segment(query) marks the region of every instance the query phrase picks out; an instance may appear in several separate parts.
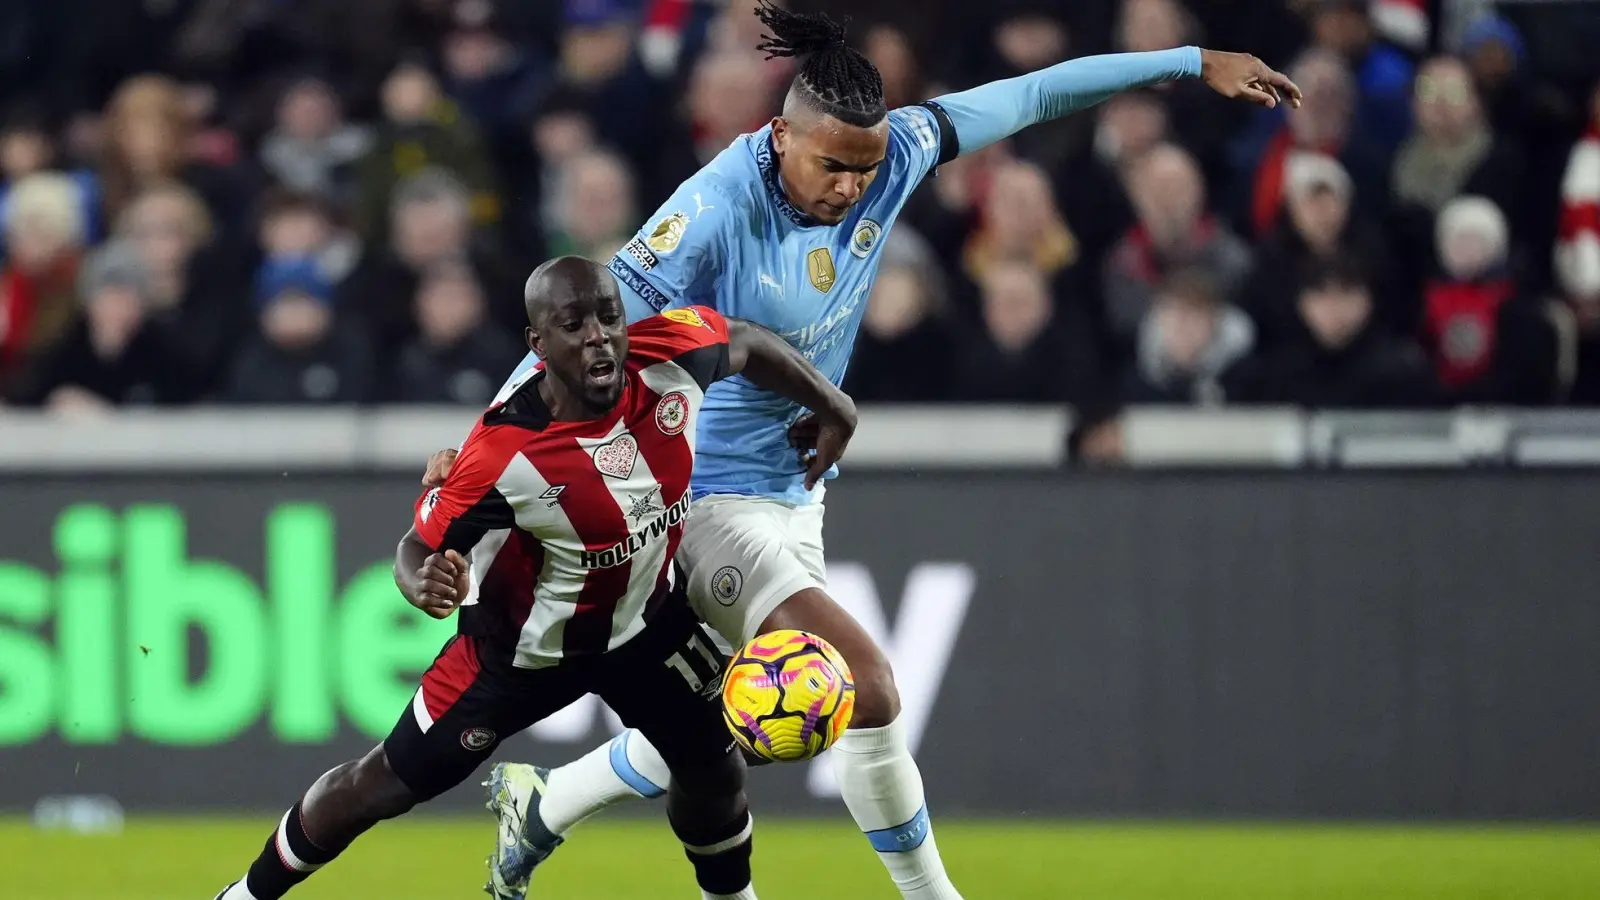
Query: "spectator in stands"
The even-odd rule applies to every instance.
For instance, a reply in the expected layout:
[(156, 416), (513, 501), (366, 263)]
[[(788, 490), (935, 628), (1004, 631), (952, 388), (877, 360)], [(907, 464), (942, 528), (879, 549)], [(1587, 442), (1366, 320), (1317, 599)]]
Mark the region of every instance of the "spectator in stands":
[(1555, 262), (1558, 281), (1586, 332), (1600, 330), (1600, 83), (1597, 83), (1590, 98), (1589, 120), (1583, 135), (1573, 147), (1567, 161), (1561, 189), (1561, 212)]
[[(1014, 77), (1051, 66), (1068, 58), (1072, 45), (1066, 24), (1059, 18), (1058, 11), (1045, 6), (1026, 4), (1005, 16), (993, 29), (992, 40), (997, 67), (986, 80)], [(1012, 136), (1009, 141), (1017, 155), (1037, 162), (1050, 171), (1060, 171), (1075, 155), (1085, 151), (1092, 136), (1089, 127), (1093, 122), (1087, 117), (1067, 117), (1039, 124)]]
[(31, 391), (33, 399), (61, 412), (101, 411), (117, 406), (177, 403), (193, 396), (193, 373), (186, 368), (176, 333), (162, 320), (149, 316), (149, 282), (137, 250), (120, 239), (106, 244), (87, 260), (81, 281), (82, 314), (65, 341), (46, 358)]
[[(0, 222), (6, 218), (11, 187), (28, 176), (36, 173), (57, 170), (60, 160), (55, 136), (44, 118), (27, 112), (17, 112), (0, 127)], [(72, 180), (77, 190), (85, 229), (85, 243), (93, 243), (99, 239), (99, 182), (91, 170), (80, 168), (62, 172)], [(4, 255), (4, 236), (0, 233), (0, 258)]]
[(237, 215), (244, 205), (234, 182), (227, 173), (194, 160), (191, 150), (195, 123), (179, 84), (162, 76), (144, 75), (122, 82), (108, 104), (105, 124), (107, 141), (100, 173), (107, 222), (116, 222), (145, 190), (170, 182), (182, 183), (193, 190), (213, 215)]
[[(559, 83), (571, 94), (582, 97), (590, 120), (595, 123), (601, 143), (617, 149), (649, 179), (655, 177), (652, 169), (658, 158), (663, 133), (667, 132), (674, 104), (662, 97), (658, 83), (649, 76), (635, 48), (635, 12), (626, 0), (583, 0), (565, 5), (565, 27), (560, 36)], [(754, 4), (729, 4), (743, 8)]]
[(1501, 133), (1515, 133), (1529, 124), (1532, 102), (1537, 91), (1527, 76), (1525, 67), (1527, 52), (1521, 33), (1508, 19), (1488, 12), (1475, 18), (1462, 33), (1458, 43), (1458, 52), (1470, 71), (1492, 127)]
[(1042, 168), (1030, 162), (1011, 161), (997, 167), (983, 203), (980, 223), (967, 240), (962, 257), (963, 270), (973, 283), (981, 283), (995, 265), (1008, 261), (1020, 261), (1030, 265), (1064, 289), (1078, 287), (1071, 275), (1081, 255), (1077, 239), (1055, 205), (1050, 181)]
[(940, 167), (938, 176), (929, 180), (928, 189), (912, 193), (903, 218), (918, 229), (934, 248), (936, 254), (949, 271), (954, 262), (961, 260), (971, 230), (981, 213), (981, 207), (996, 169), (1013, 158), (1008, 142), (1002, 141), (958, 158)]
[(469, 193), (459, 180), (444, 170), (425, 170), (403, 181), (396, 189), (392, 205), (392, 240), (383, 252), (366, 254), (360, 268), (347, 285), (348, 309), (362, 319), (380, 354), (380, 363), (387, 367), (393, 360), (381, 357), (394, 352), (417, 334), (412, 305), (407, 299), (415, 296), (422, 274), (440, 263), (465, 260), (472, 266), (490, 301), (490, 318), (510, 330), (526, 324), (519, 293), (496, 248), (486, 238), (473, 239)]
[(911, 40), (904, 30), (891, 24), (880, 23), (867, 30), (862, 51), (877, 68), (883, 80), (885, 104), (891, 109), (912, 105), (921, 102), (930, 96), (924, 81), (922, 68)]
[(390, 202), (398, 184), (430, 167), (447, 171), (469, 190), (469, 212), (472, 222), (482, 225), (498, 222), (500, 211), (489, 161), (475, 126), (454, 103), (445, 98), (433, 73), (420, 62), (406, 61), (395, 68), (383, 85), (383, 120), (376, 129), (374, 145), (359, 166), (358, 227), (363, 239), (375, 245), (389, 240)]
[(550, 89), (555, 76), (549, 63), (514, 43), (495, 6), (487, 2), (455, 3), (453, 29), (443, 37), (442, 55), (447, 92), (481, 128), (491, 143), (510, 140), (534, 114), (540, 97)]
[(1059, 326), (1046, 274), (1025, 261), (1000, 261), (985, 270), (981, 283), (982, 334), (970, 336), (960, 353), (955, 387), (960, 399), (978, 401), (1058, 403), (1068, 400), (1075, 391), (1061, 362), (1066, 342)]
[(215, 385), (226, 369), (227, 356), (249, 327), (249, 308), (240, 295), (241, 271), (234, 256), (214, 243), (214, 221), (198, 192), (178, 182), (153, 184), (134, 197), (116, 223), (115, 236), (128, 240), (139, 254), (148, 281), (146, 298), (152, 315), (168, 318), (179, 334), (188, 367), (205, 386)]
[(1120, 93), (1099, 107), (1091, 147), (1070, 159), (1055, 179), (1057, 203), (1081, 240), (1084, 256), (1092, 269), (1085, 273), (1095, 284), (1100, 281), (1098, 267), (1112, 246), (1133, 223), (1134, 216), (1120, 176), (1123, 169), (1152, 148), (1168, 139), (1168, 111), (1161, 95), (1151, 91)]
[(691, 75), (686, 98), (688, 138), (661, 148), (665, 155), (655, 168), (659, 192), (666, 194), (678, 183), (706, 164), (742, 134), (760, 130), (780, 108), (780, 98), (754, 87), (763, 83), (764, 68), (759, 58), (747, 53), (720, 52), (703, 57), (697, 62)]
[(1560, 198), (1559, 237), (1554, 254), (1556, 281), (1564, 306), (1569, 310), (1575, 348), (1575, 378), (1571, 398), (1572, 403), (1600, 406), (1600, 83), (1596, 83), (1589, 101), (1587, 126), (1581, 138), (1572, 148), (1564, 169)]
[[(1225, 161), (1223, 153), (1225, 142), (1244, 120), (1246, 108), (1223, 100), (1196, 78), (1168, 82), (1151, 90), (1164, 99), (1170, 121), (1173, 140), (1194, 155), (1209, 179), (1224, 175)], [(1180, 0), (1123, 0), (1114, 36), (1115, 50), (1136, 52), (1160, 50), (1201, 43), (1202, 36), (1199, 22)]]
[(578, 155), (567, 162), (562, 171), (552, 220), (546, 223), (549, 256), (578, 255), (603, 262), (607, 260), (625, 245), (640, 224), (635, 202), (632, 176), (621, 157), (607, 151), (593, 150)]
[(1241, 294), (1240, 305), (1255, 321), (1262, 347), (1270, 347), (1296, 333), (1299, 317), (1297, 301), (1300, 291), (1299, 279), (1313, 260), (1344, 256), (1361, 261), (1368, 275), (1379, 305), (1377, 316), (1400, 332), (1409, 334), (1417, 322), (1418, 304), (1398, 302), (1384, 240), (1367, 222), (1356, 217), (1353, 209), (1354, 187), (1348, 174), (1334, 158), (1309, 153), (1295, 153), (1285, 166), (1284, 204), (1279, 225), (1257, 249), (1254, 268)]
[(1526, 176), (1523, 154), (1514, 140), (1492, 133), (1468, 70), (1460, 60), (1442, 56), (1426, 63), (1416, 79), (1414, 99), (1415, 129), (1401, 147), (1394, 163), (1392, 185), (1396, 201), (1409, 220), (1403, 240), (1420, 241), (1424, 252), (1432, 237), (1432, 217), (1455, 197), (1469, 193), (1489, 198), (1516, 223), (1522, 179)]
[(362, 244), (354, 234), (336, 224), (334, 208), (318, 195), (278, 192), (268, 196), (265, 202), (259, 232), (259, 241), (265, 264), (285, 259), (312, 259), (327, 282), (338, 287), (353, 272), (362, 255)]
[(1374, 322), (1372, 292), (1359, 263), (1343, 258), (1311, 262), (1311, 270), (1302, 278), (1298, 306), (1305, 340), (1279, 346), (1235, 369), (1224, 384), (1231, 403), (1294, 404), (1313, 408), (1356, 409), (1434, 405), (1441, 395), (1420, 349), (1412, 342), (1394, 336)]
[(948, 296), (941, 270), (929, 244), (909, 226), (901, 225), (888, 233), (882, 253), (881, 269), (869, 298), (844, 388), (856, 399), (869, 402), (927, 403), (948, 400), (952, 389), (950, 360), (955, 356), (955, 345), (949, 324)]
[(445, 262), (430, 270), (423, 278), (416, 296), (416, 316), (420, 326), (420, 336), (401, 351), (393, 385), (394, 400), (408, 403), (453, 403), (482, 409), (491, 402), (505, 377), (524, 355), (526, 348), (487, 321), (483, 291), (470, 267), (462, 264)]
[(1283, 109), (1259, 112), (1255, 127), (1236, 146), (1238, 219), (1255, 239), (1265, 238), (1278, 223), (1288, 158), (1297, 151), (1332, 156), (1340, 161), (1353, 181), (1357, 207), (1377, 212), (1383, 208), (1388, 156), (1380, 145), (1354, 127), (1357, 98), (1355, 83), (1341, 57), (1329, 50), (1314, 47), (1299, 58), (1290, 73), (1304, 93), (1303, 106), (1291, 116)]
[(1521, 294), (1509, 267), (1509, 238), (1507, 222), (1499, 209), (1486, 198), (1466, 196), (1450, 201), (1439, 214), (1436, 238), (1441, 274), (1429, 283), (1424, 294), (1424, 340), (1433, 358), (1436, 378), (1457, 402), (1537, 405), (1552, 402), (1556, 395), (1557, 336), (1542, 307)]
[(1168, 143), (1153, 148), (1126, 170), (1124, 182), (1139, 220), (1112, 250), (1104, 271), (1106, 320), (1114, 338), (1130, 345), (1157, 289), (1169, 274), (1188, 268), (1200, 268), (1213, 280), (1219, 296), (1231, 303), (1251, 266), (1251, 249), (1207, 210), (1205, 185), (1194, 159), (1183, 150)]
[(1408, 132), (1410, 124), (1410, 91), (1416, 68), (1406, 53), (1380, 37), (1372, 23), (1370, 4), (1367, 0), (1310, 0), (1307, 11), (1312, 38), (1317, 45), (1337, 53), (1345, 62), (1354, 79), (1356, 96), (1352, 128), (1369, 138), (1386, 154), (1392, 153)]
[(310, 259), (271, 262), (258, 275), (256, 285), (259, 330), (237, 355), (223, 398), (226, 402), (283, 405), (357, 403), (368, 400), (372, 389), (373, 360), (365, 334), (335, 318), (333, 289)]
[(372, 136), (368, 129), (344, 122), (340, 101), (329, 84), (318, 78), (306, 77), (293, 82), (283, 93), (277, 105), (274, 128), (263, 139), (260, 152), (261, 164), (270, 176), (282, 186), (297, 193), (321, 195), (334, 202), (349, 205), (355, 200), (356, 164), (370, 151)]
[(64, 338), (75, 315), (77, 304), (75, 292), (85, 233), (84, 213), (76, 184), (68, 177), (53, 173), (38, 173), (25, 177), (11, 189), (4, 224), (8, 254), (0, 271), (0, 397), (16, 395), (29, 378), (32, 367)]
[(1122, 396), (1126, 402), (1189, 405), (1216, 405), (1225, 399), (1222, 385), (1225, 375), (1252, 352), (1256, 330), (1249, 317), (1236, 307), (1220, 300), (1206, 274), (1196, 271), (1177, 272), (1164, 283), (1140, 327), (1135, 364), (1123, 375)]

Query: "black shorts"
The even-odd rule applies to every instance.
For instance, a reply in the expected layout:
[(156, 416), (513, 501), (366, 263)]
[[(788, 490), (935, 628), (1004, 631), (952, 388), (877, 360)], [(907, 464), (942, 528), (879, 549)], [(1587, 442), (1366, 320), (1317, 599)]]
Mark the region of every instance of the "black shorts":
[(515, 668), (511, 649), (487, 638), (459, 634), (447, 643), (423, 677), (417, 694), (383, 744), (391, 768), (420, 801), (430, 799), (466, 780), (502, 741), (590, 693), (598, 694), (628, 726), (640, 730), (658, 750), (670, 768), (705, 765), (734, 752), (734, 743), (720, 712), (720, 680), (725, 661), (707, 632), (686, 607), (672, 606), (662, 610), (640, 634), (616, 650), (539, 669)]

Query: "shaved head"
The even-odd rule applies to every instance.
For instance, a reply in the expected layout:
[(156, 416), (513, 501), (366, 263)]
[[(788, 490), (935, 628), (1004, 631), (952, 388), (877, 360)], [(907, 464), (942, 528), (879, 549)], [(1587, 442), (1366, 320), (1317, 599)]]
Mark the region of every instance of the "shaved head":
[(552, 259), (540, 265), (529, 277), (525, 286), (525, 310), (530, 326), (539, 330), (541, 321), (551, 311), (581, 299), (593, 301), (610, 300), (620, 305), (620, 293), (615, 280), (606, 268), (591, 260), (576, 256), (565, 256)]

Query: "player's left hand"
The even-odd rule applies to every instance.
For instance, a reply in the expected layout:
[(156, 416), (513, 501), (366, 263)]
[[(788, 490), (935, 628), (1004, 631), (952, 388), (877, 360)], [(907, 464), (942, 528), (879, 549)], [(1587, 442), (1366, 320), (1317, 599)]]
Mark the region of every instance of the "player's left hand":
[(459, 451), (452, 449), (436, 451), (429, 459), (422, 482), (424, 487), (430, 489), (442, 487), (447, 479)]
[(1220, 94), (1231, 99), (1245, 99), (1271, 109), (1286, 101), (1293, 108), (1301, 107), (1302, 97), (1301, 89), (1285, 75), (1274, 70), (1252, 55), (1203, 49), (1201, 78), (1211, 88)]

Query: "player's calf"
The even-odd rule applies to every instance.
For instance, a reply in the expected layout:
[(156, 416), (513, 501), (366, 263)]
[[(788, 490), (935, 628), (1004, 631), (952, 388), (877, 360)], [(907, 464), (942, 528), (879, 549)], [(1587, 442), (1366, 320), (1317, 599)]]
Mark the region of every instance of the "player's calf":
[(755, 900), (751, 872), (753, 826), (744, 789), (744, 760), (732, 747), (722, 757), (674, 767), (668, 794), (668, 819), (695, 870), (697, 882), (708, 900)]
[(361, 759), (347, 762), (324, 774), (282, 818), (244, 878), (225, 889), (217, 900), (276, 900), (332, 860), (356, 838), (378, 822), (404, 814), (419, 801), (391, 769), (381, 744)]
[(946, 874), (934, 840), (921, 777), (898, 718), (900, 711), (899, 695), (887, 657), (853, 617), (822, 591), (811, 587), (786, 598), (762, 623), (761, 632), (792, 629), (813, 633), (836, 646), (851, 669), (857, 692), (853, 721), (834, 746), (834, 769), (844, 801), (906, 900), (961, 900)]

